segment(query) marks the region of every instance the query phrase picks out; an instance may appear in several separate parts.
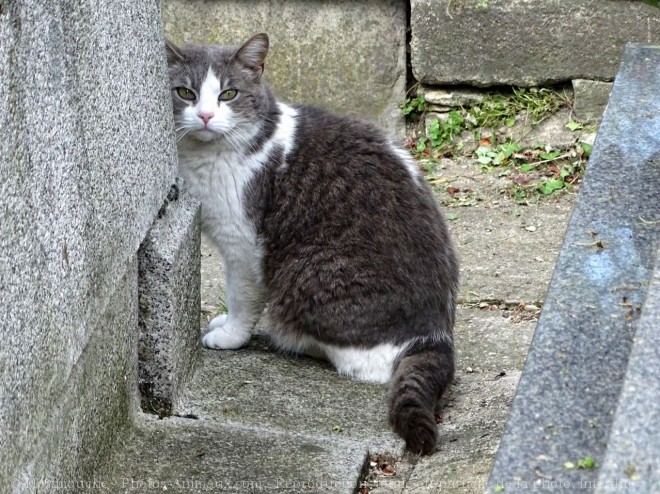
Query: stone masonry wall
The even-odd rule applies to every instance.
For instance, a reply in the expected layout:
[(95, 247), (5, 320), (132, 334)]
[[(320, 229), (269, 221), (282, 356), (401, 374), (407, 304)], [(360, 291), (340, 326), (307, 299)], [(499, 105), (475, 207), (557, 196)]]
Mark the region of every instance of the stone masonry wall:
[(426, 84), (468, 84), (476, 86), (510, 85), (525, 86), (544, 85), (576, 79), (613, 80), (619, 66), (626, 43), (660, 43), (660, 9), (637, 0), (545, 0), (541, 1), (519, 0), (411, 0), (411, 48), (412, 70), (417, 81)]
[[(76, 482), (88, 476), (137, 406), (137, 361), (138, 315), (137, 252), (175, 179), (176, 151), (172, 136), (171, 107), (162, 42), (161, 14), (157, 0), (126, 2), (118, 0), (16, 0), (0, 3), (0, 135), (0, 384), (0, 492), (55, 492), (52, 482)], [(77, 491), (72, 484), (62, 492)]]

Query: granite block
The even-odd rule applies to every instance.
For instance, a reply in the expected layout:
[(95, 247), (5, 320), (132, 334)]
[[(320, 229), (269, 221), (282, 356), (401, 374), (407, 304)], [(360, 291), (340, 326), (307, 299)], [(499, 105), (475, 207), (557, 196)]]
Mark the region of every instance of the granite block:
[(200, 203), (186, 192), (180, 191), (180, 185), (173, 185), (171, 194), (138, 251), (140, 307), (139, 324), (139, 383), (145, 412), (168, 414), (180, 389), (190, 375), (199, 356), (200, 342), (199, 318), (201, 301), (200, 296)]
[(639, 325), (639, 310), (644, 303), (655, 264), (660, 233), (660, 101), (655, 90), (660, 86), (660, 47), (628, 45), (594, 147), (581, 191), (572, 215), (546, 300), (516, 394), (490, 479), (489, 493), (499, 484), (508, 492), (527, 491), (533, 486), (540, 492), (556, 491), (558, 483), (575, 491), (590, 491), (597, 476), (597, 469), (565, 468), (589, 456), (602, 465), (634, 338)]
[(643, 306), (634, 340), (629, 364), (608, 442), (607, 452), (600, 471), (596, 492), (601, 493), (619, 492), (642, 493), (657, 492), (660, 488), (660, 312), (660, 248), (656, 254), (656, 265), (646, 300)]
[(25, 459), (11, 479), (0, 478), (0, 492), (35, 494), (58, 492), (89, 492), (95, 489), (85, 489), (83, 482), (92, 482), (97, 468), (108, 461), (110, 454), (117, 446), (118, 437), (129, 430), (132, 419), (138, 408), (137, 385), (137, 339), (138, 301), (137, 260), (135, 255), (123, 278), (117, 283), (105, 309), (90, 332), (90, 339), (66, 383), (66, 392), (49, 404), (40, 436), (30, 449), (19, 449), (16, 443), (3, 445), (2, 453)]
[(128, 3), (117, 0), (90, 0), (54, 2), (18, 0), (2, 3), (0, 14), (0, 74), (4, 89), (0, 94), (0, 328), (0, 484), (4, 488), (17, 471), (37, 458), (43, 441), (60, 441), (48, 427), (54, 409), (77, 392), (69, 384), (81, 361), (92, 346), (93, 333), (116, 296), (116, 289), (132, 263), (139, 246), (163, 202), (176, 173), (176, 153), (159, 7), (156, 0)]

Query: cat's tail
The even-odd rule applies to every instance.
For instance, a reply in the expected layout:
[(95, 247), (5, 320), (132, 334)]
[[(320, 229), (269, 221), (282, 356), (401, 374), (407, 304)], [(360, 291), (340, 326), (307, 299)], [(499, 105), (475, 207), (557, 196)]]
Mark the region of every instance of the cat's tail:
[(431, 341), (425, 340), (415, 342), (398, 358), (391, 381), (389, 419), (395, 432), (405, 440), (407, 449), (419, 454), (430, 454), (435, 450), (437, 439), (437, 427), (435, 417), (436, 404), (441, 395), (451, 382), (454, 374), (453, 345), (450, 338)]

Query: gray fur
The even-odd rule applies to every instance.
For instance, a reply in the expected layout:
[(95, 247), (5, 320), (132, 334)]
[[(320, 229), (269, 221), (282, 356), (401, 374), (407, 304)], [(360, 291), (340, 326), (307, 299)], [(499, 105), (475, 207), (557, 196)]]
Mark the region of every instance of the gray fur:
[[(355, 119), (336, 116), (311, 106), (296, 106), (298, 112), (295, 144), (287, 155), (279, 145), (271, 151), (267, 164), (255, 175), (243, 198), (264, 250), (262, 272), (267, 293), (269, 317), (279, 330), (298, 336), (307, 335), (319, 341), (341, 347), (371, 348), (384, 343), (408, 346), (395, 365), (390, 394), (390, 421), (412, 451), (431, 454), (438, 442), (433, 407), (452, 379), (454, 370), (452, 337), (458, 281), (458, 265), (448, 231), (431, 192), (424, 182), (414, 179), (383, 133), (370, 124)], [(260, 78), (269, 43), (259, 34), (240, 48), (202, 46), (176, 47), (168, 42), (168, 55), (172, 88), (182, 85), (198, 89), (210, 65), (226, 87), (235, 87), (248, 96), (231, 108), (245, 119), (264, 128), (247, 146), (256, 153), (272, 134), (280, 116), (275, 98)], [(175, 114), (186, 104), (173, 96)]]

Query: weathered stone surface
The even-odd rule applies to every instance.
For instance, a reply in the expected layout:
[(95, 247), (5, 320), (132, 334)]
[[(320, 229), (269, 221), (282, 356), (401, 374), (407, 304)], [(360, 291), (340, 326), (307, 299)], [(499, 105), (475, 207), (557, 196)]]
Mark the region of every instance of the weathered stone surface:
[(660, 101), (654, 95), (654, 89), (660, 86), (660, 50), (656, 47), (629, 46), (616, 79), (612, 93), (591, 157), (588, 169), (568, 229), (507, 424), (491, 477), (492, 482), (510, 482), (505, 492), (527, 492), (533, 485), (541, 492), (553, 492), (552, 484), (543, 484), (544, 477), (577, 486), (597, 480), (598, 469), (566, 469), (563, 462), (576, 462), (587, 455), (602, 465), (635, 334), (639, 329), (637, 308), (644, 303), (655, 264), (660, 233), (660, 204), (657, 199), (660, 180)]
[(572, 119), (570, 110), (561, 110), (547, 117), (537, 125), (533, 126), (526, 122), (526, 116), (522, 113), (516, 120), (516, 124), (511, 128), (504, 128), (502, 134), (508, 138), (520, 143), (523, 148), (542, 148), (549, 147), (556, 150), (563, 150), (571, 148), (580, 140), (582, 133), (579, 131), (570, 131), (566, 126)]
[[(135, 306), (116, 291), (132, 265), (138, 248), (174, 180), (176, 159), (158, 5), (155, 0), (127, 4), (116, 0), (61, 2), (17, 0), (2, 3), (0, 18), (0, 75), (4, 89), (0, 95), (0, 333), (0, 492), (8, 492), (11, 481), (19, 470), (26, 482), (43, 475), (57, 478), (57, 444), (70, 445), (59, 434), (71, 435), (91, 457), (97, 446), (94, 441), (127, 417), (119, 415), (87, 429), (94, 408), (77, 408), (72, 403), (103, 407), (118, 413), (125, 393), (122, 369), (127, 363), (121, 355), (136, 331), (129, 318)], [(109, 310), (126, 318), (103, 329)], [(66, 429), (51, 427), (54, 414), (61, 409)], [(90, 368), (88, 362), (104, 363), (100, 370), (79, 375), (80, 367)], [(98, 331), (110, 331), (108, 345), (97, 346)], [(96, 390), (100, 393), (97, 404), (86, 398)], [(69, 456), (70, 466), (80, 459), (77, 453)], [(29, 465), (39, 465), (31, 478)], [(78, 411), (65, 413), (70, 405)]]
[(572, 81), (574, 93), (574, 102), (573, 109), (578, 120), (584, 123), (596, 123), (600, 122), (608, 102), (610, 93), (612, 88), (612, 83), (606, 82), (577, 79)]
[(411, 0), (411, 57), (413, 74), (418, 81), (427, 84), (468, 84), (477, 86), (506, 85), (531, 86), (580, 79), (613, 80), (619, 65), (626, 42), (660, 43), (660, 9), (640, 1), (592, 0), (533, 2), (524, 0)]
[(172, 193), (138, 251), (140, 299), (139, 383), (143, 398), (143, 411), (166, 413), (177, 397), (180, 389), (190, 375), (199, 356), (200, 344), (199, 320), (200, 302), (200, 205), (191, 195), (174, 186)]
[(190, 384), (181, 396), (173, 411), (178, 415), (194, 415), (205, 421), (221, 423), (235, 423), (289, 433), (296, 432), (313, 436), (336, 437), (360, 442), (371, 449), (392, 452), (402, 451), (402, 442), (391, 430), (387, 422), (387, 386), (355, 381), (339, 375), (328, 363), (304, 357), (295, 357), (278, 354), (261, 338), (254, 338), (248, 347), (237, 351), (202, 350), (201, 363)]
[(268, 32), (271, 40), (271, 49), (266, 64), (265, 78), (274, 86), (276, 95), (285, 101), (319, 105), (341, 114), (352, 114), (375, 121), (392, 133), (402, 136), (404, 132), (404, 121), (399, 106), (405, 97), (406, 71), (406, 4), (405, 0), (316, 2), (301, 0), (260, 0), (252, 2), (237, 0), (206, 1), (168, 0), (162, 3), (166, 34), (178, 43), (239, 44), (258, 32)]
[(484, 100), (484, 92), (470, 88), (443, 88), (421, 87), (417, 92), (424, 95), (426, 103), (433, 105), (438, 105), (446, 107), (468, 107), (481, 104)]
[(335, 494), (353, 494), (367, 455), (366, 447), (349, 440), (312, 437), (296, 434), (284, 434), (259, 428), (234, 425), (209, 424), (203, 421), (172, 418), (159, 421), (144, 417), (137, 420), (137, 427), (121, 439), (122, 446), (117, 449), (112, 463), (96, 475), (100, 484), (99, 492), (115, 494), (119, 492), (134, 493), (172, 492), (179, 493), (276, 493), (297, 494), (303, 492)]
[[(48, 407), (40, 437), (30, 449), (32, 453), (14, 474), (11, 486), (3, 479), (2, 492), (24, 493), (75, 492), (93, 491), (97, 489), (84, 489), (81, 483), (93, 481), (95, 471), (107, 461), (108, 452), (115, 448), (117, 437), (128, 432), (133, 414), (137, 413), (137, 316), (138, 312), (137, 261), (134, 256), (123, 279), (118, 282), (108, 299), (108, 304), (96, 322), (96, 326), (89, 329), (89, 343), (66, 382), (67, 392)], [(11, 443), (2, 451), (20, 457), (28, 452), (15, 449)]]
[[(646, 300), (643, 306), (631, 353), (629, 364), (611, 432), (608, 441), (607, 453), (600, 470), (598, 493), (609, 493), (625, 491), (639, 494), (655, 491), (660, 485), (660, 410), (656, 405), (660, 397), (660, 319), (660, 248), (656, 254), (656, 265)], [(632, 306), (631, 310), (636, 311), (638, 308)]]

